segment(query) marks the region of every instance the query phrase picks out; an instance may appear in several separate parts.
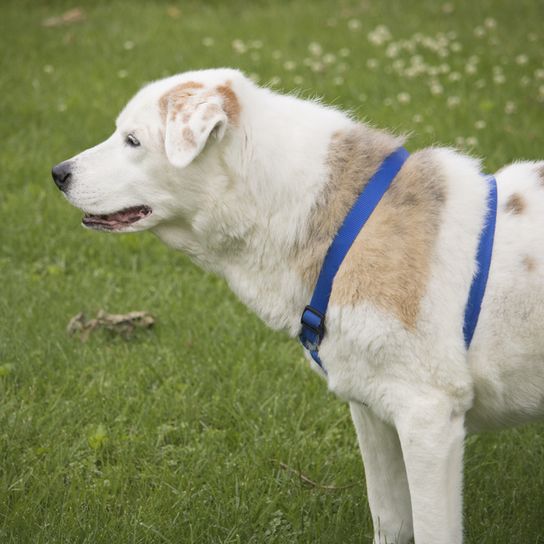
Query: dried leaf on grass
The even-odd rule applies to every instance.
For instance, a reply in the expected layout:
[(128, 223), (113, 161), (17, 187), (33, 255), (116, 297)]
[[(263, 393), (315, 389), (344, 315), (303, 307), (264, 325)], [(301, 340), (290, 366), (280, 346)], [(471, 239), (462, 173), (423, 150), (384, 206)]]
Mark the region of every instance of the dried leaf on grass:
[(42, 21), (42, 27), (56, 27), (73, 24), (84, 21), (88, 18), (85, 13), (81, 8), (77, 7), (64, 12), (62, 15), (49, 17)]
[(95, 318), (87, 320), (84, 313), (80, 312), (71, 319), (67, 327), (68, 334), (78, 334), (82, 342), (88, 340), (90, 334), (96, 330), (101, 329), (107, 330), (120, 335), (125, 338), (129, 338), (137, 328), (148, 329), (154, 325), (155, 321), (154, 317), (146, 311), (134, 311), (123, 314), (109, 314), (100, 309)]

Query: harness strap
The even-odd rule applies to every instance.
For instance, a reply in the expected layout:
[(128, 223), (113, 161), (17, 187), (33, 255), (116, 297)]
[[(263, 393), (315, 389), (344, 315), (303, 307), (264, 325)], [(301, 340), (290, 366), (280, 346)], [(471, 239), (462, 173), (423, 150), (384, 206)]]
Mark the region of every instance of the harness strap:
[[(320, 344), (325, 334), (325, 318), (334, 279), (337, 272), (352, 244), (398, 173), (410, 154), (402, 146), (387, 157), (367, 184), (350, 210), (327, 251), (310, 303), (304, 310), (301, 319), (301, 329), (299, 340), (322, 370), (326, 372), (318, 353)], [(465, 312), (463, 331), (466, 347), (469, 347), (476, 328), (489, 273), (493, 246), (497, 207), (497, 186), (494, 176), (486, 176), (490, 186), (487, 212), (477, 251), (477, 272), (473, 279)]]
[(308, 350), (316, 363), (326, 372), (318, 354), (318, 349), (325, 333), (324, 323), (334, 278), (344, 258), (358, 234), (378, 204), (409, 155), (405, 148), (400, 147), (386, 158), (369, 181), (350, 210), (332, 242), (325, 257), (314, 291), (310, 304), (305, 309), (301, 318), (302, 327), (299, 338), (304, 347)]
[(473, 279), (465, 312), (464, 324), (463, 331), (466, 349), (468, 349), (471, 343), (476, 328), (487, 283), (492, 255), (497, 211), (497, 186), (495, 178), (492, 176), (485, 177), (489, 183), (488, 208), (480, 238), (477, 253), (477, 272)]

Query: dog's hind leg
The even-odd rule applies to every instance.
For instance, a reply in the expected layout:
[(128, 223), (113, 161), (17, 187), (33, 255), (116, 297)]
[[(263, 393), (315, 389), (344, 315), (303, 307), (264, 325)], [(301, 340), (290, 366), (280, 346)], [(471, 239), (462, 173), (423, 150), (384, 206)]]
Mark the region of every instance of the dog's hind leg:
[(415, 539), (416, 544), (461, 544), (463, 539), (462, 528), (462, 491), (463, 447), (465, 433), (464, 424), (464, 414), (455, 413), (453, 402), (443, 392), (426, 391), (424, 395), (411, 395), (406, 391), (405, 398), (409, 399), (401, 413), (394, 418), (403, 453), (410, 491)]
[(364, 464), (367, 488), (368, 499), (373, 520), (375, 537), (374, 544), (407, 544), (412, 537), (412, 515), (409, 490), (400, 442), (395, 429), (382, 421), (368, 408), (352, 401), (350, 405), (352, 417), (356, 430)]

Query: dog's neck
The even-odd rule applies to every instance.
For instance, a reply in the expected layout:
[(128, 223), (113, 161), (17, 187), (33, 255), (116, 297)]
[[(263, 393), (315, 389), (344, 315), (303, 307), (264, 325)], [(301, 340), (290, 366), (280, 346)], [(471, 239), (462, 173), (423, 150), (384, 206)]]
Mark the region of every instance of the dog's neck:
[(196, 214), (192, 220), (191, 234), (181, 245), (179, 234), (174, 237), (177, 243), (169, 242), (167, 232), (158, 233), (163, 240), (189, 253), (197, 263), (225, 277), (232, 290), (272, 328), (285, 329), (293, 335), (298, 332), (301, 312), (308, 303), (322, 263), (331, 241), (361, 189), (384, 158), (403, 141), (355, 122), (339, 111), (287, 96), (279, 96), (259, 88), (244, 104), (248, 104), (241, 125), (229, 137), (216, 157), (212, 148), (208, 159), (221, 164), (214, 185), (224, 189), (209, 201), (210, 205)]

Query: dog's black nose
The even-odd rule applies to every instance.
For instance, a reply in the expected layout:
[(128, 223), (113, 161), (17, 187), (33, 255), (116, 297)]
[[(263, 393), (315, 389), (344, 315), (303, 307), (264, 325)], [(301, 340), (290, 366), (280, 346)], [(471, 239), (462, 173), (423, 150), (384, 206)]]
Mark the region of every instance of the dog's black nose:
[(53, 167), (52, 172), (52, 176), (55, 183), (60, 190), (66, 191), (70, 180), (72, 175), (71, 170), (72, 170), (72, 166), (70, 161), (65, 161), (60, 163)]

